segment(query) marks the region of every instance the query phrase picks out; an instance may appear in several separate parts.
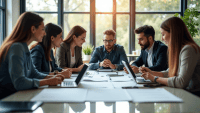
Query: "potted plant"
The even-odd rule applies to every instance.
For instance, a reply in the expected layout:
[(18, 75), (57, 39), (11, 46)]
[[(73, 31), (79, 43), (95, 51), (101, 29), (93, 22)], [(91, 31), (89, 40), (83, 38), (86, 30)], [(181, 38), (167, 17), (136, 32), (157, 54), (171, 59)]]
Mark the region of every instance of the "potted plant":
[(91, 55), (93, 51), (94, 46), (88, 45), (84, 45), (82, 48), (82, 50), (84, 54), (84, 61), (89, 61), (91, 59)]
[(188, 30), (193, 38), (198, 34), (199, 30), (199, 28), (197, 28), (199, 24), (200, 23), (197, 23), (198, 18), (200, 14), (200, 13), (198, 13), (197, 9), (193, 8), (189, 8), (191, 9), (186, 9), (184, 13), (184, 16), (183, 17), (181, 16), (177, 13), (173, 16), (180, 17), (186, 25), (188, 29)]

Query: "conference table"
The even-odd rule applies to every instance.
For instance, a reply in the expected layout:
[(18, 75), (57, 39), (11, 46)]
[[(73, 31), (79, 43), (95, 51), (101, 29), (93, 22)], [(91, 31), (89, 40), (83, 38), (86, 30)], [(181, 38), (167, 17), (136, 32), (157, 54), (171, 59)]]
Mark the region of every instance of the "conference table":
[[(180, 103), (167, 102), (169, 103), (162, 102), (162, 103), (147, 102), (145, 103), (137, 103), (139, 102), (134, 103), (130, 101), (126, 101), (106, 102), (101, 101), (93, 102), (83, 102), (79, 103), (73, 102), (45, 102), (33, 112), (38, 113), (77, 113), (75, 112), (84, 113), (135, 113), (139, 113), (139, 112), (143, 113), (148, 112), (148, 113), (161, 112), (166, 112), (164, 113), (173, 112), (200, 112), (200, 98), (182, 89), (166, 87), (162, 86), (158, 88), (163, 88), (174, 95), (182, 99), (184, 101)], [(53, 89), (57, 87), (45, 86), (44, 86), (37, 89), (26, 90), (24, 91), (19, 91), (3, 99), (2, 101), (29, 101), (44, 89)], [(121, 88), (120, 84), (123, 84), (127, 82), (114, 82), (109, 80), (108, 82), (113, 82), (111, 83), (116, 85), (108, 86), (107, 89), (117, 88)], [(84, 84), (89, 82), (87, 81), (81, 81), (81, 82), (78, 87), (79, 88), (95, 88), (97, 87), (92, 87), (92, 85)], [(76, 74), (73, 74), (71, 78), (66, 80), (73, 81), (76, 79)], [(91, 82), (89, 83), (96, 84), (100, 84), (100, 83), (104, 84), (106, 82)], [(99, 73), (101, 72), (91, 71), (94, 75)], [(138, 89), (145, 89), (150, 87), (141, 87)], [(126, 74), (123, 72), (121, 72), (121, 74)], [(127, 81), (130, 83), (133, 81)], [(155, 87), (151, 87), (152, 89)]]

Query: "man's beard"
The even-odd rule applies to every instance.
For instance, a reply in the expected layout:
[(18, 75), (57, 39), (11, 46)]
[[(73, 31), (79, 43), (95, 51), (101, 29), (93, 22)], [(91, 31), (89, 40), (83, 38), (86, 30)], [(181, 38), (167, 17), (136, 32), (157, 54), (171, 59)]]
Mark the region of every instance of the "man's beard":
[(112, 50), (114, 46), (106, 46), (106, 48), (105, 46), (106, 50)]
[(140, 46), (144, 46), (144, 47), (140, 49), (144, 50), (150, 46), (150, 43), (148, 39), (147, 38), (147, 42), (143, 45), (140, 44)]

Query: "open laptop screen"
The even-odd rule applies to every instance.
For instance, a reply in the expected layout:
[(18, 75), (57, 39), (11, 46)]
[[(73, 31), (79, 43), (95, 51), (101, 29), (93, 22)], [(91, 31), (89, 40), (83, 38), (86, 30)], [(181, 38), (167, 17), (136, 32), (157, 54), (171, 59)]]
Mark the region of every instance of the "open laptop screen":
[(130, 73), (135, 80), (136, 80), (136, 77), (133, 71), (127, 62), (123, 61), (122, 62), (123, 64), (126, 68), (129, 73), (129, 75)]
[(88, 67), (85, 63), (84, 65), (76, 80), (75, 79), (76, 84), (80, 84), (79, 83), (86, 71)]

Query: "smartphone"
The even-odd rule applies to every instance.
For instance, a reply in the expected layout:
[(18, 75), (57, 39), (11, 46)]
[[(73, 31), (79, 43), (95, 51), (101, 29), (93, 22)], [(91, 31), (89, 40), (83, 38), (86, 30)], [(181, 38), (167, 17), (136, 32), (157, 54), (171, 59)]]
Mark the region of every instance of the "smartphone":
[(125, 87), (122, 87), (122, 89), (137, 89), (139, 87), (133, 86), (129, 86)]

